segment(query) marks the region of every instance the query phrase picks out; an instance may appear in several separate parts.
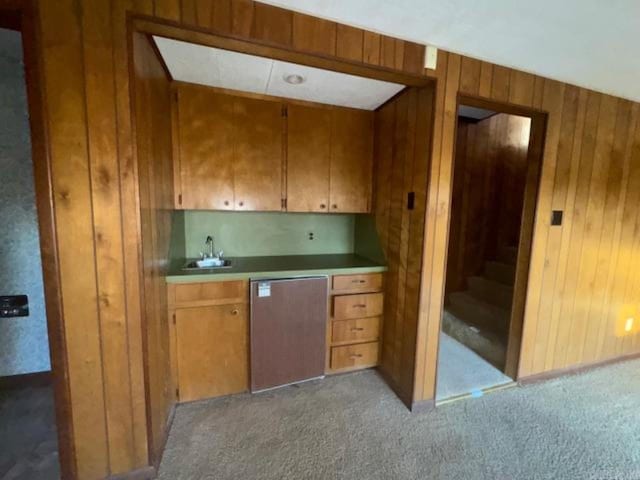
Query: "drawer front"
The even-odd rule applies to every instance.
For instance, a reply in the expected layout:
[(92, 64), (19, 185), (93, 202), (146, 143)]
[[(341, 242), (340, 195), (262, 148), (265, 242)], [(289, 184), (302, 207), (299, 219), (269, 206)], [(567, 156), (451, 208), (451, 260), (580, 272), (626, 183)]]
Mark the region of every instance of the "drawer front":
[(373, 342), (354, 345), (341, 346), (337, 347), (332, 347), (331, 352), (331, 370), (338, 370), (352, 368), (362, 368), (374, 366), (378, 364), (378, 351), (379, 347), (378, 342)]
[(335, 321), (332, 324), (332, 343), (352, 343), (370, 341), (376, 341), (379, 339), (380, 327), (380, 317)]
[(244, 303), (248, 302), (248, 287), (246, 281), (215, 281), (209, 282), (186, 284), (179, 284), (175, 285), (175, 304), (195, 303), (213, 301), (216, 303)]
[(332, 287), (334, 291), (352, 291), (356, 292), (361, 291), (366, 291), (373, 292), (382, 290), (382, 273), (375, 273), (373, 274), (347, 275), (339, 275), (333, 276)]
[(335, 320), (341, 320), (380, 316), (383, 312), (383, 293), (372, 293), (371, 294), (351, 295), (341, 295), (333, 297), (333, 315)]

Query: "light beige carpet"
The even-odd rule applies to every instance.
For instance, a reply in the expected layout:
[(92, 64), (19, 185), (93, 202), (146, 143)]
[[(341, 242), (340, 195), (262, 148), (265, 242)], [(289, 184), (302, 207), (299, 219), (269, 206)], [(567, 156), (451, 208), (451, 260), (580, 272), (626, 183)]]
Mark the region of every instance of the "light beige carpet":
[(189, 479), (243, 480), (260, 479), (453, 479), (458, 480), (495, 479), (552, 480), (605, 479), (611, 480), (640, 479), (640, 361), (632, 361), (583, 374), (527, 387), (512, 388), (481, 397), (452, 403), (423, 414), (410, 414), (376, 373), (371, 371), (339, 376), (252, 396), (248, 394), (185, 405), (178, 408), (160, 471), (160, 478), (168, 480)]

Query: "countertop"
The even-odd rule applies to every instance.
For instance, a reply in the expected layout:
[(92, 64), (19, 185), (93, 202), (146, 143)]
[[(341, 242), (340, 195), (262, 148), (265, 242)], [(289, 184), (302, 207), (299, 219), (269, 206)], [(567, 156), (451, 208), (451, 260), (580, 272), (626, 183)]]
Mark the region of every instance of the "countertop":
[(383, 264), (354, 254), (326, 254), (322, 255), (259, 256), (251, 257), (226, 257), (232, 263), (231, 267), (212, 270), (206, 270), (188, 271), (182, 270), (183, 265), (193, 259), (172, 259), (166, 278), (166, 283), (193, 283), (197, 282), (290, 277), (317, 275), (354, 274), (380, 272), (386, 271), (387, 267)]

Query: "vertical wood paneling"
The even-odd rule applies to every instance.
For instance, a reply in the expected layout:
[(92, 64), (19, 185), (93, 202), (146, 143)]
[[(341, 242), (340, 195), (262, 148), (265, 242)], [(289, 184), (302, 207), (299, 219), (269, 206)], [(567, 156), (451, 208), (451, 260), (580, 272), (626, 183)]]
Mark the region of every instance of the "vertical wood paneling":
[[(136, 467), (145, 465), (148, 461), (146, 411), (143, 360), (140, 288), (140, 258), (138, 254), (139, 220), (136, 208), (129, 208), (125, 206), (137, 206), (138, 202), (136, 162), (134, 160), (132, 140), (131, 109), (129, 91), (129, 79), (126, 13), (132, 9), (131, 0), (115, 0), (112, 5), (112, 31), (115, 92), (115, 100), (117, 115), (117, 147), (123, 234), (123, 254), (128, 337), (129, 361), (129, 371), (131, 386), (132, 433), (134, 441), (134, 455)], [(143, 7), (140, 13), (148, 13)]]
[(231, 0), (231, 26), (233, 34), (248, 37), (252, 36), (251, 35), (255, 12), (253, 0)]
[(336, 55), (336, 24), (333, 22), (297, 13), (293, 13), (293, 47), (300, 50), (331, 55)]
[(293, 20), (293, 12), (269, 5), (260, 3), (254, 3), (254, 16), (252, 32), (252, 36), (257, 39), (277, 44), (288, 45), (292, 45)]
[[(637, 297), (640, 293), (640, 253), (640, 219), (634, 206), (639, 200), (640, 177), (634, 161), (640, 154), (638, 143), (638, 105), (580, 88), (499, 66), (464, 58), (460, 69), (450, 62), (458, 56), (440, 52), (436, 77), (438, 81), (430, 188), (425, 233), (425, 269), (423, 276), (421, 310), (416, 371), (416, 385), (421, 384), (421, 394), (414, 399), (432, 399), (439, 324), (441, 285), (438, 258), (444, 254), (442, 235), (438, 234), (438, 216), (447, 215), (448, 175), (446, 170), (453, 156), (448, 140), (454, 127), (448, 116), (458, 92), (543, 110), (548, 113), (545, 146), (534, 230), (519, 373), (520, 378), (552, 370), (601, 361), (640, 350), (639, 330), (623, 331), (625, 318), (639, 316)], [(562, 210), (564, 214), (563, 226), (550, 226), (550, 210)], [(460, 228), (452, 226), (452, 232), (461, 236)]]
[(469, 95), (475, 96), (479, 94), (482, 62), (465, 56), (462, 60), (460, 86), (460, 92)]
[(336, 32), (336, 55), (341, 58), (361, 62), (363, 61), (363, 51), (364, 33), (362, 30), (352, 27), (338, 24)]
[[(131, 91), (145, 90), (146, 99), (168, 96), (159, 64), (144, 67), (152, 78), (137, 87), (130, 85), (129, 45), (127, 17), (130, 13), (148, 15), (162, 19), (337, 57), (374, 64), (381, 62), (380, 35), (316, 19), (296, 23), (299, 33), (294, 37), (294, 13), (248, 0), (86, 0), (40, 3), (40, 27), (42, 34), (44, 81), (60, 259), (62, 305), (65, 321), (77, 470), (81, 478), (100, 478), (146, 466), (156, 454), (163, 437), (171, 396), (169, 376), (162, 372), (167, 355), (162, 274), (167, 249), (168, 213), (173, 207), (170, 156), (171, 135), (158, 133), (169, 130), (168, 102), (152, 102), (148, 109), (138, 105), (136, 114), (146, 125), (138, 132), (132, 121)], [(418, 54), (423, 47), (392, 38), (391, 68), (419, 73)], [(148, 386), (144, 382), (143, 343), (150, 349), (148, 353)], [(144, 395), (149, 394), (149, 413)], [(148, 440), (147, 415), (151, 424)]]
[(364, 31), (363, 40), (363, 62), (374, 65), (380, 65), (381, 59), (381, 36), (378, 34), (372, 32)]
[(407, 72), (422, 74), (425, 68), (425, 46), (416, 43), (404, 41), (403, 44), (403, 54), (402, 65), (396, 65), (396, 68), (400, 68)]
[(154, 15), (160, 18), (162, 18), (176, 21), (180, 21), (182, 13), (181, 10), (181, 0), (153, 0), (154, 8)]
[(149, 407), (151, 456), (153, 460), (157, 459), (163, 443), (167, 418), (175, 397), (170, 388), (171, 380), (169, 357), (169, 321), (167, 317), (167, 293), (163, 269), (169, 249), (169, 242), (171, 231), (171, 212), (173, 204), (173, 186), (171, 128), (171, 92), (168, 78), (148, 38), (140, 34), (135, 34), (133, 40), (136, 148), (138, 169), (141, 228), (142, 267), (144, 290), (143, 313), (145, 320), (145, 335), (148, 385), (149, 391)]
[(103, 386), (105, 396), (110, 473), (123, 473), (135, 468), (133, 428), (131, 410), (131, 388), (129, 365), (125, 294), (121, 211), (118, 167), (115, 95), (113, 77), (113, 47), (109, 3), (92, 1), (90, 5), (84, 5), (83, 23), (84, 41), (85, 92), (87, 115), (87, 134), (88, 138), (95, 246), (102, 360), (110, 368), (103, 368)]
[(75, 442), (77, 469), (79, 478), (101, 478), (109, 473), (107, 431), (105, 419), (105, 406), (97, 284), (88, 148), (82, 46), (83, 41), (81, 23), (74, 1), (44, 3), (40, 7), (45, 97), (48, 119), (47, 124), (51, 163), (57, 234), (61, 291), (62, 296), (72, 409), (73, 434)]
[[(398, 394), (409, 405), (412, 397), (419, 289), (422, 260), (422, 240), (429, 156), (432, 97), (432, 86), (420, 89), (410, 88), (377, 110), (375, 118), (376, 138), (375, 153), (376, 165), (374, 211), (377, 227), (388, 264), (388, 270), (385, 276), (385, 318), (383, 330), (381, 369)], [(415, 192), (415, 210), (409, 210), (406, 203), (409, 192)]]

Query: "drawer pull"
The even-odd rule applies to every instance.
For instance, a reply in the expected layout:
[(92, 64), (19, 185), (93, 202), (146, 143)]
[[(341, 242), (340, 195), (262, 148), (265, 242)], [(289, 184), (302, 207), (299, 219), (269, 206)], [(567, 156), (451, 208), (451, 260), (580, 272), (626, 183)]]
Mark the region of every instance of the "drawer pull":
[(348, 358), (353, 359), (355, 359), (363, 357), (363, 355), (361, 354), (353, 354)]
[(366, 306), (366, 304), (355, 304), (354, 303), (353, 308), (365, 308)]
[(359, 279), (355, 279), (351, 281), (353, 282), (351, 283), (362, 284), (366, 283), (366, 280)]
[(233, 315), (238, 315), (239, 312), (238, 309), (234, 309), (229, 312)]
[(362, 327), (353, 327), (352, 326), (351, 331), (364, 331), (364, 328)]

